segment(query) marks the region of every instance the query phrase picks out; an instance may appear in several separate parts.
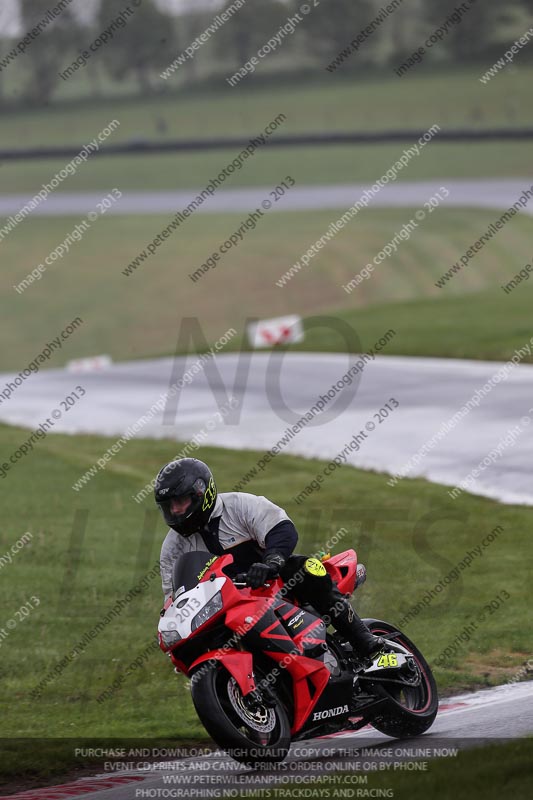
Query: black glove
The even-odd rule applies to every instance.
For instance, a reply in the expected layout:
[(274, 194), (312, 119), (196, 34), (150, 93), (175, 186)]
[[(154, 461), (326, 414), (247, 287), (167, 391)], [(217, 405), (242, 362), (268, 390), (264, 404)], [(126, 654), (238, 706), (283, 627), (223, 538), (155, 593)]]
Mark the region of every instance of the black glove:
[(285, 563), (284, 557), (276, 553), (272, 553), (267, 555), (264, 562), (257, 562), (251, 565), (247, 573), (247, 583), (252, 589), (256, 589), (263, 585), (268, 580), (277, 577), (281, 568)]

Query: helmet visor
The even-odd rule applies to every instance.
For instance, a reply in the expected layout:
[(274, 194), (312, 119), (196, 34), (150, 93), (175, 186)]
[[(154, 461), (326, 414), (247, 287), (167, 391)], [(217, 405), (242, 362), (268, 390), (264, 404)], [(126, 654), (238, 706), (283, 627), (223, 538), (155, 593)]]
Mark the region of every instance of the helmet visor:
[(188, 536), (201, 525), (201, 519), (197, 518), (203, 501), (206, 488), (205, 481), (201, 478), (197, 478), (190, 489), (185, 492), (177, 490), (169, 496), (157, 497), (156, 502), (167, 524), (175, 530)]

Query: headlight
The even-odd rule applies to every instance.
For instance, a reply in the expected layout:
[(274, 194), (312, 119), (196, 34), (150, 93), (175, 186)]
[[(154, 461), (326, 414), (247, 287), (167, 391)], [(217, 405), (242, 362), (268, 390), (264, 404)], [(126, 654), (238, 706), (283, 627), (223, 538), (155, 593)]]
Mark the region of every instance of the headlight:
[(223, 604), (221, 591), (219, 591), (195, 616), (192, 620), (191, 625), (191, 631), (195, 630), (203, 624), (216, 613), (222, 609)]
[(160, 631), (162, 640), (166, 647), (170, 647), (177, 643), (182, 638), (178, 631), (174, 630), (167, 630), (165, 631)]

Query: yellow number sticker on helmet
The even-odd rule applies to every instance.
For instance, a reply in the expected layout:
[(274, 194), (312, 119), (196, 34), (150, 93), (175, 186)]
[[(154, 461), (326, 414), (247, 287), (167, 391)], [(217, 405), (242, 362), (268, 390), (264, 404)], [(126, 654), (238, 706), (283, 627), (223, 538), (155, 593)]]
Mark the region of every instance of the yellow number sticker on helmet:
[(211, 476), (208, 487), (206, 488), (203, 502), (202, 509), (204, 511), (208, 509), (213, 505), (215, 498), (216, 491), (214, 481)]
[(326, 575), (326, 569), (319, 559), (311, 557), (306, 560), (304, 566), (305, 570), (312, 575), (322, 577)]

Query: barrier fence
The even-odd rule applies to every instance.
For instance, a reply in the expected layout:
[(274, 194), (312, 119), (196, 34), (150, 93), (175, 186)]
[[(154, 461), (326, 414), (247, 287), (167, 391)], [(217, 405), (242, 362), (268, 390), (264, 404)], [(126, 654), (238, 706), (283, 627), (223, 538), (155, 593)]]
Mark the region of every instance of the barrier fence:
[[(285, 135), (273, 137), (264, 143), (268, 148), (362, 144), (386, 144), (400, 142), (411, 142), (421, 137), (425, 131), (409, 130), (393, 130), (382, 132), (350, 132)], [(242, 148), (249, 144), (250, 137), (217, 138), (206, 139), (125, 142), (102, 148), (91, 154), (91, 158), (116, 155), (159, 154), (166, 152), (188, 152)], [(438, 142), (449, 142), (523, 140), (533, 139), (533, 128), (495, 128), (493, 129), (463, 129), (440, 131)], [(77, 145), (57, 147), (41, 147), (21, 149), (0, 149), (0, 161), (8, 161), (55, 158), (67, 158), (75, 156), (81, 148)]]

